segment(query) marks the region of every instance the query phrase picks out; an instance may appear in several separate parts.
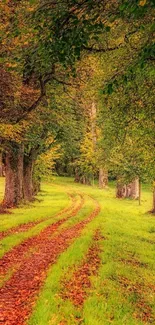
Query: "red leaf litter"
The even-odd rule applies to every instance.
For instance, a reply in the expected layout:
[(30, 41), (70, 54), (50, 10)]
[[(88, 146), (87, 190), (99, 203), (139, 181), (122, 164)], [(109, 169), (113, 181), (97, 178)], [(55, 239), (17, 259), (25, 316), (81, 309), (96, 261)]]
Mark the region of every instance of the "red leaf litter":
[(154, 298), (155, 292), (155, 285), (150, 285), (150, 284), (146, 286), (145, 284), (137, 283), (139, 282), (134, 283), (129, 279), (125, 277), (121, 276), (119, 276), (118, 279), (119, 284), (122, 289), (124, 290), (124, 294), (129, 295), (134, 293), (137, 297), (137, 301), (135, 303), (135, 310), (133, 314), (134, 318), (139, 319), (145, 323), (155, 324), (155, 314), (152, 308), (147, 301), (145, 297), (147, 292), (149, 292)]
[(41, 239), (44, 240), (47, 236), (51, 235), (56, 231), (57, 231), (60, 226), (67, 220), (72, 217), (75, 216), (82, 207), (84, 203), (84, 200), (82, 196), (80, 196), (80, 201), (78, 205), (74, 209), (75, 202), (73, 199), (72, 204), (69, 208), (64, 209), (56, 215), (60, 216), (64, 214), (68, 214), (64, 218), (58, 221), (53, 224), (48, 226), (44, 229), (37, 235), (29, 238), (27, 239), (17, 246), (16, 246), (6, 253), (0, 261), (0, 275), (1, 277), (6, 275), (10, 267), (12, 267), (15, 269), (19, 266), (22, 261), (23, 256), (31, 249), (33, 249)]
[[(34, 221), (35, 222), (30, 222), (23, 224), (21, 224), (15, 227), (12, 227), (12, 228), (5, 231), (0, 232), (0, 240), (1, 240), (6, 237), (11, 235), (16, 234), (20, 232), (25, 232), (35, 226), (47, 220), (51, 219), (51, 217), (47, 217), (47, 218), (42, 219)], [(65, 208), (57, 214), (59, 216), (64, 213), (71, 209), (71, 207), (67, 208)], [(68, 194), (72, 201), (72, 206), (75, 200), (75, 198), (70, 194)]]
[(70, 299), (73, 303), (74, 305), (78, 307), (82, 306), (87, 296), (87, 291), (91, 286), (91, 282), (90, 277), (93, 275), (97, 275), (100, 265), (101, 261), (100, 257), (101, 249), (99, 245), (99, 240), (103, 239), (98, 229), (94, 236), (92, 245), (89, 249), (87, 254), (83, 262), (79, 267), (73, 274), (72, 278), (69, 280), (63, 282), (63, 288), (62, 293), (61, 295), (63, 299)]
[(54, 264), (61, 253), (65, 251), (73, 241), (77, 237), (79, 236), (83, 228), (94, 218), (99, 214), (100, 208), (97, 202), (95, 200), (95, 207), (93, 211), (86, 219), (71, 227), (63, 230), (58, 234), (54, 237), (49, 236), (50, 234), (49, 227), (42, 232), (39, 237), (36, 244), (35, 238), (32, 239), (32, 244), (36, 245), (37, 250), (29, 257), (23, 257), (19, 268), (12, 276), (4, 285), (0, 290), (1, 311), (0, 315), (0, 320), (2, 324), (9, 325), (21, 325), (25, 324), (30, 315), (40, 289), (46, 277), (46, 273), (50, 265)]

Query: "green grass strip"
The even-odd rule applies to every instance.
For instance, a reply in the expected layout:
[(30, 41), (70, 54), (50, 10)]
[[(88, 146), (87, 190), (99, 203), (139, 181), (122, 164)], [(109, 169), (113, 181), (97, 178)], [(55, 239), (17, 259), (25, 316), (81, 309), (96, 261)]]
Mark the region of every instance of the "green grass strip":
[(86, 254), (92, 242), (93, 235), (95, 230), (99, 227), (104, 227), (104, 221), (102, 216), (98, 216), (83, 230), (81, 236), (77, 239), (74, 242), (64, 253), (62, 253), (57, 262), (57, 264), (53, 265), (49, 270), (45, 284), (41, 292), (34, 311), (31, 318), (28, 323), (30, 325), (42, 325), (53, 324), (58, 325), (64, 319), (66, 320), (68, 325), (71, 324), (76, 324), (69, 322), (79, 316), (79, 312), (74, 307), (71, 302), (62, 300), (59, 294), (61, 289), (61, 280), (64, 274), (68, 272), (72, 272), (70, 268), (74, 267), (80, 263)]
[(30, 222), (41, 220), (43, 220), (47, 217), (53, 216), (55, 214), (68, 205), (70, 200), (69, 199), (65, 189), (61, 186), (51, 185), (47, 184), (43, 184), (42, 186), (42, 190), (37, 197), (37, 200), (32, 203), (19, 208), (10, 210), (12, 214), (4, 214), (0, 215), (0, 231), (4, 231), (8, 230), (13, 227)]

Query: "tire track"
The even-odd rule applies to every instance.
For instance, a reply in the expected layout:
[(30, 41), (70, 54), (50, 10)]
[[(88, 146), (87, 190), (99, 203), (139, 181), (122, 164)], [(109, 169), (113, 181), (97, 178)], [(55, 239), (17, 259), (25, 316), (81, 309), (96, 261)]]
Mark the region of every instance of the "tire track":
[(32, 248), (33, 249), (38, 243), (42, 238), (42, 240), (46, 239), (47, 236), (50, 236), (55, 233), (62, 224), (70, 218), (76, 215), (82, 207), (84, 203), (84, 198), (80, 194), (80, 201), (76, 207), (74, 207), (76, 202), (73, 199), (72, 205), (68, 208), (65, 209), (56, 215), (56, 216), (60, 216), (64, 214), (66, 214), (66, 216), (60, 220), (57, 221), (50, 225), (49, 225), (38, 234), (25, 240), (20, 244), (11, 249), (11, 250), (4, 255), (0, 261), (0, 276), (1, 278), (5, 277), (9, 269), (9, 268), (13, 267), (15, 271), (19, 266), (21, 262), (24, 255), (25, 254)]
[(99, 230), (100, 229), (97, 229), (93, 237), (93, 241), (91, 245), (88, 250), (88, 251), (81, 264), (73, 273), (71, 279), (67, 280), (62, 280), (62, 288), (61, 297), (65, 300), (71, 300), (76, 307), (80, 307), (83, 305), (86, 298), (88, 294), (87, 290), (91, 288), (91, 281), (90, 277), (93, 275), (97, 275), (101, 262), (100, 254), (102, 250), (98, 242), (102, 239), (106, 240), (105, 239), (101, 234)]
[(40, 289), (46, 277), (47, 270), (50, 265), (55, 263), (60, 254), (66, 250), (73, 241), (73, 240), (79, 236), (81, 232), (87, 224), (93, 220), (100, 212), (100, 208), (98, 202), (94, 200), (95, 206), (94, 210), (91, 213), (86, 219), (71, 227), (66, 229), (62, 230), (59, 234), (52, 238), (48, 237), (48, 229), (46, 235), (44, 232), (44, 237), (40, 236), (37, 246), (37, 251), (33, 253), (31, 257), (23, 259), (19, 269), (10, 279), (4, 286), (0, 291), (1, 307), (2, 309), (0, 321), (7, 325), (24, 325), (29, 317), (38, 295)]
[[(37, 225), (54, 217), (54, 216), (50, 217), (46, 217), (46, 218), (23, 224), (18, 225), (7, 230), (0, 232), (0, 240), (4, 239), (4, 238), (13, 234), (18, 234), (20, 232), (25, 232), (29, 230), (33, 227)], [(72, 207), (67, 207), (69, 208), (65, 208), (57, 214), (56, 215), (60, 216), (62, 214), (68, 211)], [(70, 205), (73, 205), (73, 203), (75, 200), (72, 194), (67, 193), (71, 200), (72, 200), (72, 204)]]

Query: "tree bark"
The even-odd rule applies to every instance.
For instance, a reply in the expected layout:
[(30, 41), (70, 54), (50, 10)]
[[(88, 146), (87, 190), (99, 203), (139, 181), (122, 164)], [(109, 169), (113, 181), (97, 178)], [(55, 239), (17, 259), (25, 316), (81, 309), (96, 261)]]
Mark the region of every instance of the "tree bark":
[(3, 175), (3, 164), (2, 157), (2, 153), (0, 153), (0, 177), (4, 176)]
[(96, 150), (97, 137), (96, 128), (96, 116), (97, 112), (96, 107), (96, 103), (93, 101), (91, 109), (91, 123), (92, 139), (93, 143), (94, 151)]
[(39, 176), (34, 175), (35, 163), (36, 160), (38, 155), (38, 149), (36, 146), (35, 148), (31, 148), (30, 152), (26, 155), (25, 153), (24, 158), (24, 171), (23, 169), (24, 181), (23, 185), (24, 199), (27, 201), (32, 201), (35, 195), (39, 192), (40, 188), (40, 184), (41, 180)]
[(36, 178), (37, 177), (33, 178), (33, 195), (37, 195), (40, 190), (41, 186), (41, 179), (39, 176)]
[(86, 185), (91, 185), (91, 181), (90, 180), (87, 176), (84, 175), (80, 177), (80, 183)]
[(25, 154), (24, 158), (23, 175), (23, 188), (24, 200), (28, 201), (32, 201), (33, 199), (33, 177), (32, 179), (33, 173), (33, 163), (34, 165), (33, 158), (30, 156), (26, 156)]
[(141, 181), (139, 179), (139, 199), (138, 197), (139, 201), (139, 207), (141, 204)]
[(15, 144), (13, 145), (11, 144), (7, 152), (6, 151), (5, 162), (5, 178), (5, 191), (3, 203), (3, 206), (7, 208), (18, 206), (21, 202), (23, 198), (23, 147), (24, 146)]
[(130, 197), (136, 200), (139, 199), (140, 190), (139, 189), (140, 185), (139, 182), (139, 178), (137, 178), (139, 177), (135, 178), (131, 184), (130, 183), (131, 189)]
[(148, 212), (155, 214), (155, 179), (153, 182), (153, 191), (152, 204), (152, 209)]
[(119, 181), (117, 181), (116, 193), (116, 197), (119, 198), (125, 198), (126, 196), (127, 189), (125, 184), (123, 184)]
[(100, 166), (99, 173), (99, 188), (103, 189), (104, 188), (108, 185), (108, 172), (104, 169), (101, 167)]
[(80, 182), (80, 178), (78, 168), (75, 168), (75, 177), (74, 182), (79, 183)]
[(139, 178), (136, 178), (136, 179), (132, 181), (132, 182), (128, 184), (124, 184), (121, 180), (118, 180), (117, 182), (116, 197), (119, 198), (130, 198), (135, 199), (135, 200), (139, 198), (140, 191), (139, 188), (140, 184), (139, 186)]
[(155, 185), (153, 188), (153, 207), (151, 212), (154, 213), (155, 213)]

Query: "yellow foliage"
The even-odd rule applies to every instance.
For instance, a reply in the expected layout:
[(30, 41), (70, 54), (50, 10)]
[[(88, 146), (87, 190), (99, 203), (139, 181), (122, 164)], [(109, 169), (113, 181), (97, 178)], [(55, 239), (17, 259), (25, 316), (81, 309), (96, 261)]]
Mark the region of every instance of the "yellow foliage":
[(54, 146), (54, 140), (53, 143), (53, 147), (51, 148), (47, 151), (41, 154), (38, 158), (36, 162), (36, 166), (38, 170), (40, 175), (44, 175), (46, 176), (51, 175), (52, 171), (54, 167), (55, 163), (56, 160), (61, 157), (62, 153), (63, 152), (59, 149), (61, 148), (59, 144), (57, 145), (56, 143)]
[(139, 3), (140, 6), (144, 6), (146, 4), (147, 0), (141, 0)]
[(12, 68), (16, 67), (18, 65), (15, 63), (7, 62), (6, 65), (7, 67)]
[(5, 138), (7, 140), (11, 140), (15, 141), (19, 143), (23, 140), (22, 137), (22, 127), (19, 125), (3, 124), (1, 122), (0, 127), (0, 137)]

